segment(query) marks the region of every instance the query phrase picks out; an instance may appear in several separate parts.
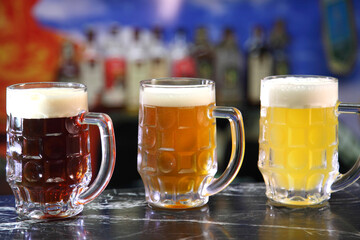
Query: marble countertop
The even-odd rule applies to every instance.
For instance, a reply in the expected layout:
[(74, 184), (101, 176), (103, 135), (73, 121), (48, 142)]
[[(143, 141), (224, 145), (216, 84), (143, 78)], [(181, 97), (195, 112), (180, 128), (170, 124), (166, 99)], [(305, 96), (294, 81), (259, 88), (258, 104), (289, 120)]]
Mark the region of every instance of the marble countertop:
[(260, 183), (244, 183), (230, 186), (225, 190), (210, 198), (209, 203), (201, 208), (190, 210), (168, 210), (154, 209), (147, 206), (143, 189), (122, 189), (106, 190), (94, 201), (86, 205), (82, 214), (72, 218), (54, 221), (39, 221), (30, 220), (20, 221), (15, 212), (13, 196), (0, 196), (0, 239), (156, 239), (294, 239), (360, 239), (360, 185), (356, 183), (347, 189), (333, 194), (331, 200), (320, 207), (314, 208), (289, 208), (272, 206), (265, 197), (265, 186)]

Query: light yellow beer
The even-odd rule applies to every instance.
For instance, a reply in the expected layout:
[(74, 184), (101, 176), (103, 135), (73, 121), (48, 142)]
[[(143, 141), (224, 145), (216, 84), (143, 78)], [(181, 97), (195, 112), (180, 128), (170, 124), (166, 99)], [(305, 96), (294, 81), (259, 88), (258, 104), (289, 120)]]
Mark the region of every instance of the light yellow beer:
[(266, 193), (269, 198), (275, 201), (287, 204), (293, 204), (306, 205), (319, 203), (329, 198), (331, 185), (335, 180), (338, 174), (338, 138), (337, 134), (338, 128), (338, 122), (335, 109), (337, 102), (337, 81), (327, 80), (308, 77), (309, 78), (279, 78), (262, 81), (259, 144), (259, 160), (258, 165), (264, 179), (267, 189)]

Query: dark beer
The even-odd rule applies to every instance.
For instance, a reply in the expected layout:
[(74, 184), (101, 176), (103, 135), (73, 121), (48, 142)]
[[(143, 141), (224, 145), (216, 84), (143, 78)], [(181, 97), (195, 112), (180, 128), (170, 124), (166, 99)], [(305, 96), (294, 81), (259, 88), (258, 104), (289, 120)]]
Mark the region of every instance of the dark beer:
[(14, 193), (17, 211), (22, 216), (33, 218), (66, 217), (79, 213), (83, 206), (78, 203), (78, 195), (86, 188), (91, 178), (88, 125), (79, 124), (79, 114), (88, 110), (86, 89), (81, 85), (70, 85), (55, 87), (48, 83), (35, 83), (31, 84), (15, 85), (7, 89), (7, 166), (6, 170), (7, 180)]
[(81, 125), (77, 123), (77, 117), (34, 119), (29, 119), (10, 116), (8, 118), (8, 139), (7, 158), (8, 164), (7, 171), (8, 181), (14, 192), (16, 199), (21, 199), (21, 202), (39, 204), (53, 204), (61, 202), (66, 203), (71, 199), (73, 193), (77, 193), (87, 186), (91, 178), (88, 125)]

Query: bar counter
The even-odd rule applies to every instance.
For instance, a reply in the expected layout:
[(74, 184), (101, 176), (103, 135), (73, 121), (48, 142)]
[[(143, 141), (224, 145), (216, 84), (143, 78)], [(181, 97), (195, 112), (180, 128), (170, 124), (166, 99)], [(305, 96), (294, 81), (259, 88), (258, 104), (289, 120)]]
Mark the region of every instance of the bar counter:
[(86, 205), (83, 212), (79, 215), (68, 219), (47, 221), (39, 220), (19, 220), (15, 211), (13, 196), (0, 196), (0, 239), (140, 239), (264, 239), (268, 240), (275, 239), (360, 239), (360, 185), (356, 183), (344, 190), (332, 194), (332, 199), (321, 206), (304, 208), (290, 208), (272, 205), (265, 196), (265, 186), (261, 183), (242, 183), (231, 185), (225, 190), (211, 197), (208, 204), (200, 208), (189, 210), (170, 210), (156, 209), (149, 207), (145, 201), (144, 189), (140, 188), (132, 189), (110, 189), (105, 191), (94, 201)]

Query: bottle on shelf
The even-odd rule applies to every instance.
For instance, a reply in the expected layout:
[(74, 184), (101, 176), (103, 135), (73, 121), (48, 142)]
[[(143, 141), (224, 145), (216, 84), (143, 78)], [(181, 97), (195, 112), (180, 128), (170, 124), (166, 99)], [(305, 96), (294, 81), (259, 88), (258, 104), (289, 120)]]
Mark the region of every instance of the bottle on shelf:
[(169, 63), (168, 50), (165, 45), (163, 40), (163, 36), (162, 29), (158, 27), (155, 27), (152, 32), (148, 49), (149, 55), (149, 63), (150, 65), (149, 70), (149, 74), (150, 78), (155, 78), (168, 77), (169, 75), (170, 69)]
[(194, 58), (191, 56), (190, 51), (191, 46), (187, 41), (186, 31), (182, 28), (177, 29), (173, 39), (170, 45), (171, 65), (171, 75), (174, 77), (196, 77), (196, 66)]
[(192, 53), (196, 63), (197, 75), (197, 77), (207, 79), (214, 79), (215, 74), (214, 67), (214, 50), (212, 45), (208, 38), (208, 33), (206, 28), (204, 27), (199, 27), (196, 29), (195, 36), (194, 45)]
[(124, 106), (125, 96), (124, 87), (125, 83), (126, 67), (126, 62), (125, 58), (123, 44), (119, 32), (119, 26), (115, 23), (110, 29), (109, 33), (106, 38), (104, 43), (105, 67), (105, 85), (104, 92), (102, 96), (102, 104), (106, 107), (115, 108)]
[(221, 42), (218, 45), (216, 49), (216, 65), (215, 63), (216, 69), (217, 95), (217, 101), (219, 104), (230, 105), (239, 105), (243, 102), (245, 93), (244, 84), (244, 73), (245, 63), (243, 55), (238, 47), (236, 37), (234, 31), (229, 28), (224, 29), (224, 30)]
[(260, 87), (261, 79), (267, 76), (273, 75), (273, 59), (270, 51), (266, 43), (265, 32), (261, 26), (255, 26), (253, 29), (252, 34), (246, 43), (247, 53), (247, 99), (249, 104), (257, 106), (260, 104)]
[(273, 66), (274, 68), (273, 73), (274, 71), (274, 75), (285, 75), (289, 74), (289, 64), (287, 55), (286, 50), (287, 46), (289, 43), (289, 36), (286, 30), (285, 23), (282, 19), (278, 19), (275, 23), (269, 37), (269, 46), (272, 52), (274, 62)]
[(101, 93), (104, 88), (104, 66), (103, 59), (101, 53), (100, 48), (96, 40), (96, 34), (93, 28), (89, 28), (86, 32), (86, 41), (85, 41), (81, 57), (80, 66), (80, 81), (87, 86), (89, 108), (92, 109), (97, 107), (101, 105)]
[(126, 69), (126, 94), (125, 103), (127, 111), (131, 113), (137, 113), (139, 105), (139, 81), (149, 78), (149, 70), (150, 66), (148, 53), (145, 49), (144, 41), (142, 41), (141, 37), (142, 31), (138, 28), (134, 29), (133, 38), (128, 50)]
[(79, 80), (79, 68), (78, 63), (76, 59), (75, 48), (73, 43), (69, 40), (65, 40), (62, 45), (61, 52), (59, 67), (58, 71), (57, 80), (63, 82), (78, 82)]

